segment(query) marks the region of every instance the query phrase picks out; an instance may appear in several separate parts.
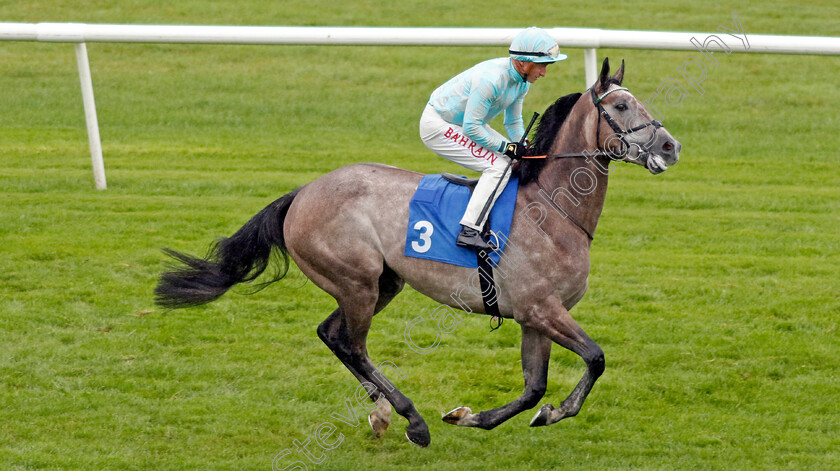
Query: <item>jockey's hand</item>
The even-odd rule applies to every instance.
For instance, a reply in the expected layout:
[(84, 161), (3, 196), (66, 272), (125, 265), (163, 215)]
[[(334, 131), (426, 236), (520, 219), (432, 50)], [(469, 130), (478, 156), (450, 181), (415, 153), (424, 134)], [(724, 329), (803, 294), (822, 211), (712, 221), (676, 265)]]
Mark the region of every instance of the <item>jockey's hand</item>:
[(513, 142), (509, 142), (504, 144), (503, 149), (504, 154), (514, 160), (517, 160), (521, 158), (525, 155), (526, 147), (524, 144), (517, 143)]

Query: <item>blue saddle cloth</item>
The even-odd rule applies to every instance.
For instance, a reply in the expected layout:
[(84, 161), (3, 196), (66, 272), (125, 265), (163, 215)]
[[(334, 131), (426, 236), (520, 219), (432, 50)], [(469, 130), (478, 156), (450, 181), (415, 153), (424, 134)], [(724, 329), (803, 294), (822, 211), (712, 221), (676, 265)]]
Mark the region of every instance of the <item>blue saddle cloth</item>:
[[(423, 177), (409, 204), (409, 219), (404, 256), (432, 260), (470, 268), (477, 268), (476, 251), (456, 246), (455, 242), (461, 228), (460, 223), (470, 197), (470, 190), (466, 187), (448, 182), (442, 178), (440, 174), (431, 174)], [(503, 237), (491, 237), (492, 241), (498, 245), (499, 249), (490, 254), (490, 258), (497, 264), (509, 235), (518, 188), (518, 179), (512, 177), (492, 208), (489, 218), (490, 228), (493, 234), (503, 233)]]

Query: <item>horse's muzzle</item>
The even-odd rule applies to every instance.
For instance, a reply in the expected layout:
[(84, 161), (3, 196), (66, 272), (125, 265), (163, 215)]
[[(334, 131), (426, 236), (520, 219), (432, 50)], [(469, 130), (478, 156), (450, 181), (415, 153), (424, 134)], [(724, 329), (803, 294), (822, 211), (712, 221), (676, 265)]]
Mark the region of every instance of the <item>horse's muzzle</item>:
[(644, 166), (653, 174), (659, 174), (668, 169), (668, 167), (677, 163), (679, 159), (679, 153), (681, 149), (681, 143), (675, 139), (666, 131), (658, 136), (645, 154)]

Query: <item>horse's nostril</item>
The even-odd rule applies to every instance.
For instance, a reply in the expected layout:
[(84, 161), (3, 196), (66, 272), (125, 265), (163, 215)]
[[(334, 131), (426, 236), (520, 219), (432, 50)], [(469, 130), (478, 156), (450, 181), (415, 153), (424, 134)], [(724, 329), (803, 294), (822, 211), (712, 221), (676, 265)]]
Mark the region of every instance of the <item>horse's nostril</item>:
[(671, 151), (674, 147), (672, 143), (668, 142), (667, 142), (663, 145), (663, 149), (666, 151)]

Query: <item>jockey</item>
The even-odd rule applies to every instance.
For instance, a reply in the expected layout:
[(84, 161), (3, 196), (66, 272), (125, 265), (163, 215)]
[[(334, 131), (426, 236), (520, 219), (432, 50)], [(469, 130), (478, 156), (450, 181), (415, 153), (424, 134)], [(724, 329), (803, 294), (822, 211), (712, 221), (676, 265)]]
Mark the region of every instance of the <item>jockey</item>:
[[(480, 234), (493, 204), (508, 182), (511, 159), (520, 159), (525, 153), (524, 145), (518, 143), (525, 137), (522, 114), (523, 100), (531, 84), (545, 75), (548, 64), (566, 59), (566, 55), (560, 53), (557, 43), (543, 29), (532, 27), (518, 33), (511, 44), (508, 57), (493, 59), (482, 62), (452, 78), (433, 92), (420, 120), (420, 136), (426, 146), (438, 155), (472, 170), (482, 173), (460, 223), (462, 227), (456, 241), (458, 246), (482, 250), (490, 247)], [(504, 111), (504, 126), (507, 132), (507, 139), (490, 127), (489, 122)]]

